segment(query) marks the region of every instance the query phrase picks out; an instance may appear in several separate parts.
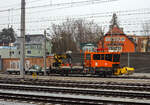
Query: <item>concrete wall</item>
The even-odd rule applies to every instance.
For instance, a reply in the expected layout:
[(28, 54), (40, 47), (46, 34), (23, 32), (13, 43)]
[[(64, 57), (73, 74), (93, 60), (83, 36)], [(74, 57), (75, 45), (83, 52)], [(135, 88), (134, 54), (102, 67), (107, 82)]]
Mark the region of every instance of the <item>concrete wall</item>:
[[(2, 61), (2, 65), (3, 69), (2, 67), (3, 71), (6, 71), (8, 69), (19, 70), (20, 68), (20, 60), (17, 58), (3, 58)], [(44, 67), (44, 62), (42, 57), (37, 57), (39, 58), (35, 57), (37, 58), (26, 58), (25, 61), (25, 69), (29, 69), (31, 66), (35, 65), (35, 64), (40, 66), (43, 67)], [(47, 57), (46, 61), (47, 65), (48, 68), (53, 62), (53, 59), (51, 57)]]

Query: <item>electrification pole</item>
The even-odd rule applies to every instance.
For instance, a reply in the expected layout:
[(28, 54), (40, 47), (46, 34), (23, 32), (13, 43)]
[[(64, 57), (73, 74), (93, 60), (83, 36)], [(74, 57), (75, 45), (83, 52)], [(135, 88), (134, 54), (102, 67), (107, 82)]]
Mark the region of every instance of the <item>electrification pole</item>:
[(44, 51), (43, 49), (44, 57), (43, 55), (44, 61), (44, 75), (46, 75), (46, 30), (44, 30)]
[(128, 67), (130, 67), (130, 52), (128, 52)]
[(21, 30), (21, 36), (20, 49), (20, 74), (23, 79), (24, 77), (25, 63), (25, 44), (24, 46), (25, 42), (25, 0), (21, 0), (21, 27), (20, 25), (21, 29), (20, 32)]

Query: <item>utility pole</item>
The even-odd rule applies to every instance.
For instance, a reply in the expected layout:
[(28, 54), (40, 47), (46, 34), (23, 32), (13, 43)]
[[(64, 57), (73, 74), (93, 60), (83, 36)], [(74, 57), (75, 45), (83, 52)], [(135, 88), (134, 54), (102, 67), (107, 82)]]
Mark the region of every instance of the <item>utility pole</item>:
[(47, 67), (46, 62), (46, 30), (44, 30), (44, 51), (43, 49), (44, 57), (43, 55), (44, 61), (44, 75), (46, 75), (46, 65)]
[(128, 67), (130, 67), (130, 52), (128, 52)]
[(21, 36), (20, 49), (20, 74), (23, 79), (24, 77), (25, 63), (25, 44), (24, 46), (25, 42), (25, 0), (21, 0), (21, 27), (20, 25), (21, 29), (20, 32), (21, 30)]

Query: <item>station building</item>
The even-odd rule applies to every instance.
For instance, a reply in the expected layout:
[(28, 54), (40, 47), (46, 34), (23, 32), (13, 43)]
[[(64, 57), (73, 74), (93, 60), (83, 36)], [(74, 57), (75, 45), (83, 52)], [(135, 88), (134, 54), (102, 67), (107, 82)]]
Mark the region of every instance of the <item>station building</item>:
[(117, 22), (117, 18), (116, 14), (113, 14), (112, 23), (110, 26), (109, 31), (105, 34), (103, 38), (102, 37), (98, 43), (98, 49), (100, 49), (104, 48), (108, 49), (109, 52), (125, 52), (123, 53), (128, 52), (136, 52), (136, 44), (133, 39), (132, 37), (128, 37), (123, 31), (123, 28), (120, 28)]

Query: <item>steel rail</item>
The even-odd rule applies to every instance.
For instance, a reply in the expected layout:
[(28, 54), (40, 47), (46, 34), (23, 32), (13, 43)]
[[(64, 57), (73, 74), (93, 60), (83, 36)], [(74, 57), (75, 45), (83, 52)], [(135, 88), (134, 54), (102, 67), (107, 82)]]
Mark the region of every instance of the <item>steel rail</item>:
[[(109, 85), (103, 84), (81, 84), (77, 83), (79, 84), (75, 83), (68, 84), (66, 83), (52, 83), (54, 82), (47, 84), (49, 85), (44, 84), (46, 85), (37, 84), (39, 83), (33, 84), (25, 84), (27, 85), (31, 86), (29, 85), (41, 86), (39, 85), (44, 86), (49, 86), (53, 87), (51, 86), (56, 87), (66, 87), (75, 88), (73, 87), (79, 88), (90, 89), (88, 88), (93, 89), (106, 89), (111, 90), (109, 89), (116, 90), (126, 90), (126, 91), (130, 90), (137, 91), (141, 91), (150, 92), (150, 87), (146, 86), (131, 86), (127, 84), (125, 85), (117, 85), (113, 84), (115, 85), (111, 85), (107, 84)], [(3, 82), (1, 85), (0, 83), (0, 88), (3, 88), (4, 84), (5, 85)], [(10, 83), (13, 85), (15, 84)], [(24, 85), (23, 83), (22, 85)]]
[(0, 79), (0, 83), (11, 84), (19, 84), (34, 85), (49, 86), (64, 86), (65, 88), (65, 86), (69, 87), (67, 86), (72, 87), (72, 86), (75, 87), (73, 86), (81, 87), (85, 87), (83, 88), (87, 87), (87, 85), (91, 87), (92, 88), (100, 88), (102, 85), (102, 87), (106, 85), (109, 87), (109, 85), (113, 87), (114, 86), (118, 85), (124, 87), (122, 86), (126, 87), (128, 86), (129, 88), (129, 85), (132, 89), (132, 87), (136, 88), (137, 87), (141, 88), (142, 87), (147, 90), (149, 90), (150, 86), (150, 83), (126, 83), (110, 82), (92, 82), (94, 81), (90, 82), (84, 81), (85, 82), (81, 81), (80, 82), (75, 81), (59, 80), (39, 80), (39, 79), (37, 80), (29, 79), (21, 81), (20, 79)]
[(132, 102), (116, 101), (111, 100), (95, 99), (89, 99), (79, 98), (63, 97), (49, 96), (33, 95), (25, 94), (9, 93), (0, 92), (0, 98), (5, 99), (11, 99), (25, 101), (32, 101), (39, 102), (50, 103), (63, 104), (78, 105), (96, 105), (111, 104), (109, 103), (114, 104), (129, 105), (139, 105), (143, 104), (145, 105), (149, 105), (149, 103), (136, 102)]
[(0, 89), (4, 89), (19, 90), (29, 91), (34, 92), (32, 91), (40, 92), (55, 93), (71, 94), (80, 94), (94, 96), (92, 95), (96, 96), (94, 95), (100, 96), (104, 95), (105, 96), (111, 96), (115, 97), (113, 96), (117, 97), (115, 96), (122, 97), (126, 97), (145, 99), (144, 98), (150, 99), (150, 91), (149, 93), (143, 92), (126, 91), (106, 90), (101, 89), (101, 90), (88, 89), (74, 88), (64, 88), (60, 87), (62, 88), (56, 87), (48, 87), (32, 86), (22, 86), (16, 85), (18, 86), (14, 85), (15, 86), (9, 85), (0, 85)]

